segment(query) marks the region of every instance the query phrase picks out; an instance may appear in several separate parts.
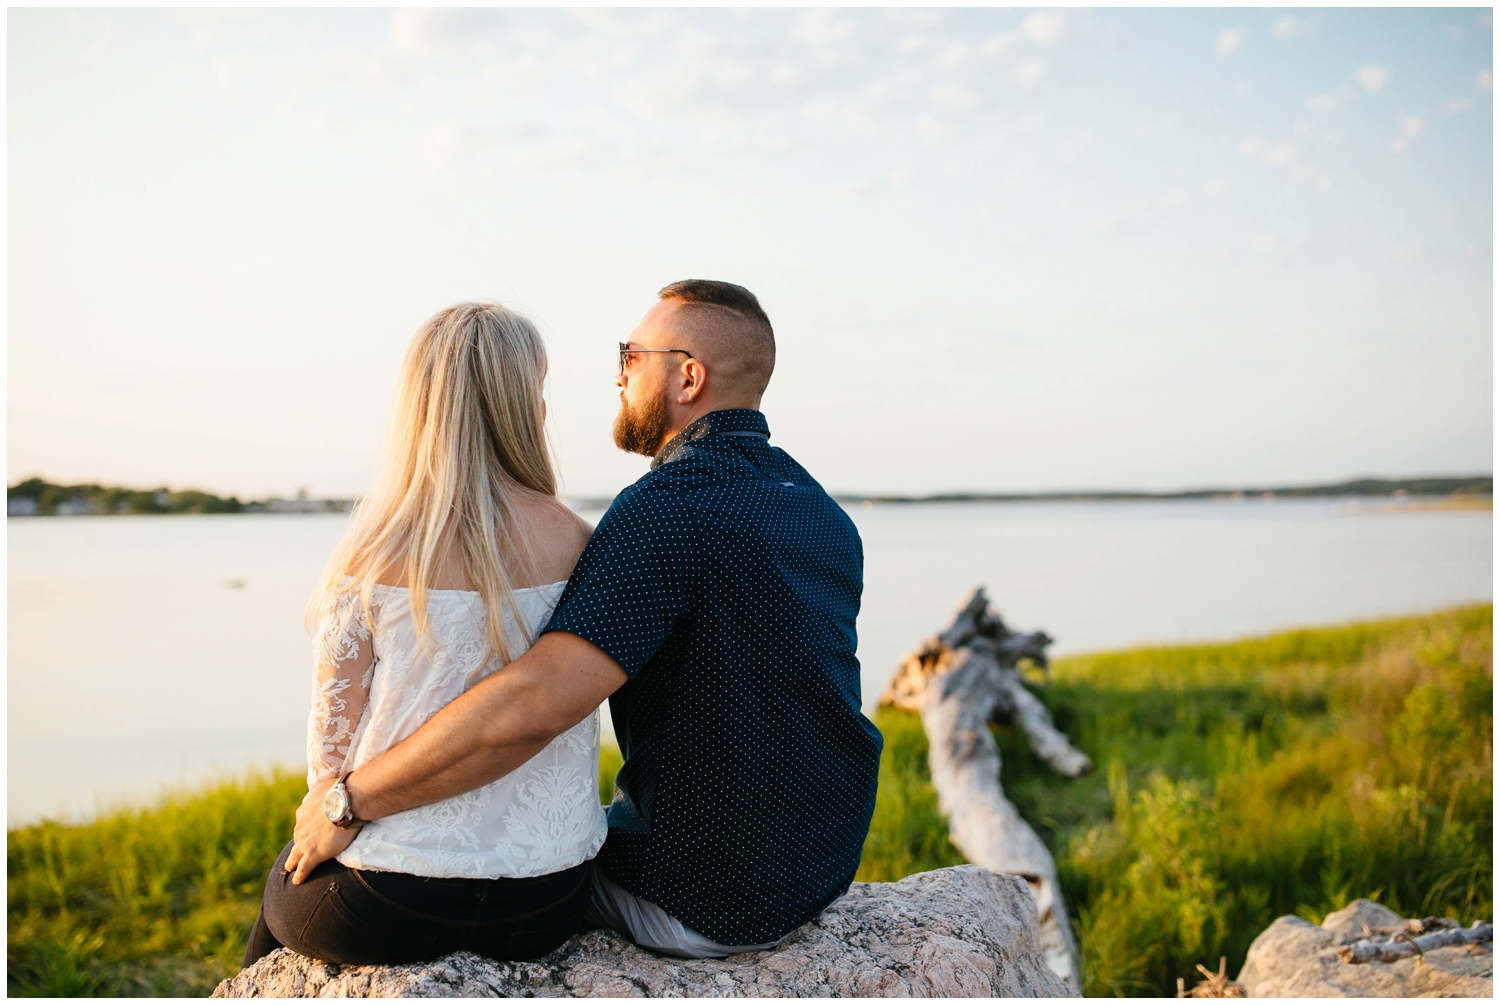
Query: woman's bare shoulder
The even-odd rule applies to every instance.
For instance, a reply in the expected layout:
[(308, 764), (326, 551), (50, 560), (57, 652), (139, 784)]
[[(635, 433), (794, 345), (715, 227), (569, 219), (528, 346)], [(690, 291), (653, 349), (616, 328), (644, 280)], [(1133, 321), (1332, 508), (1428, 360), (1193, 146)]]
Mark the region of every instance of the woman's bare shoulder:
[(517, 501), (529, 530), (529, 543), (534, 566), (531, 582), (519, 584), (523, 586), (544, 585), (564, 580), (569, 577), (592, 533), (592, 527), (559, 499), (537, 493), (525, 493)]

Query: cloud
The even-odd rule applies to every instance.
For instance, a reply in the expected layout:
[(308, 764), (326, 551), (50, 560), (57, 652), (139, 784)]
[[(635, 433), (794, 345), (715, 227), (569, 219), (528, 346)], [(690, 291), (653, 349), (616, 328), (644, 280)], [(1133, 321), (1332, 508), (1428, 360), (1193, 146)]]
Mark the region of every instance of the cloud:
[(1311, 33), (1317, 26), (1320, 21), (1320, 15), (1314, 15), (1300, 19), (1293, 15), (1288, 14), (1275, 19), (1272, 25), (1272, 33), (1274, 37), (1284, 40), (1304, 36)]
[(1301, 144), (1295, 139), (1268, 141), (1255, 136), (1242, 141), (1239, 147), (1241, 154), (1254, 158), (1269, 166), (1287, 171), (1296, 180), (1313, 182), (1320, 191), (1329, 191), (1332, 187), (1332, 181), (1318, 165), (1307, 160), (1303, 155)]
[(1159, 197), (1158, 202), (1163, 208), (1172, 209), (1183, 206), (1188, 200), (1188, 193), (1184, 190), (1180, 189), (1176, 189), (1166, 193)]
[(1036, 44), (1042, 46), (1049, 46), (1060, 41), (1065, 31), (1067, 22), (1067, 12), (1059, 10), (1041, 10), (1030, 15), (1022, 22), (1021, 31)]
[(930, 114), (922, 114), (917, 121), (918, 133), (923, 142), (933, 146), (942, 142), (948, 137), (948, 129), (934, 116)]
[(1223, 30), (1218, 36), (1215, 45), (1216, 56), (1223, 57), (1229, 56), (1240, 48), (1246, 37), (1245, 29), (1238, 27)]
[(1475, 84), (1476, 90), (1482, 93), (1491, 93), (1492, 89), (1492, 72), (1488, 69), (1480, 71), (1476, 77)]
[(944, 110), (961, 112), (971, 110), (977, 106), (978, 100), (975, 96), (960, 85), (948, 83), (932, 87), (931, 96), (935, 104)]
[(1316, 95), (1309, 99), (1308, 106), (1314, 111), (1325, 113), (1333, 111), (1354, 96), (1355, 91), (1349, 84), (1345, 83), (1331, 91)]
[(853, 30), (853, 22), (839, 18), (836, 11), (825, 9), (806, 12), (799, 18), (794, 34), (797, 39), (816, 49), (827, 50), (835, 43), (847, 38)]
[(1445, 116), (1451, 116), (1474, 108), (1476, 103), (1474, 98), (1470, 97), (1448, 99), (1441, 108), (1440, 113)]
[(443, 12), (435, 8), (404, 8), (392, 12), (387, 25), (387, 38), (397, 51), (407, 51), (425, 55), (431, 52), (442, 42)]
[(1020, 40), (1020, 33), (1013, 31), (1007, 31), (996, 35), (987, 40), (983, 46), (984, 52), (991, 55), (996, 55), (1006, 52)]
[(1355, 77), (1359, 83), (1367, 92), (1376, 93), (1383, 89), (1391, 77), (1391, 71), (1385, 67), (1371, 61), (1356, 72)]
[(1204, 187), (1204, 191), (1206, 195), (1213, 197), (1221, 196), (1227, 192), (1229, 187), (1227, 181), (1220, 179), (1212, 179), (1205, 183)]
[(910, 186), (916, 179), (916, 175), (912, 172), (904, 170), (896, 170), (892, 174), (889, 180), (890, 189), (894, 192), (899, 192), (904, 190)]
[(1013, 78), (1025, 89), (1031, 89), (1037, 86), (1045, 74), (1047, 67), (1046, 62), (1040, 59), (1031, 59), (1023, 62), (1013, 71)]
[(1398, 136), (1392, 142), (1391, 147), (1394, 152), (1403, 153), (1410, 149), (1417, 137), (1426, 131), (1427, 122), (1420, 116), (1414, 114), (1400, 117), (1401, 130)]
[(945, 69), (954, 69), (963, 63), (967, 54), (967, 47), (962, 44), (955, 44), (948, 49), (938, 61), (938, 65)]

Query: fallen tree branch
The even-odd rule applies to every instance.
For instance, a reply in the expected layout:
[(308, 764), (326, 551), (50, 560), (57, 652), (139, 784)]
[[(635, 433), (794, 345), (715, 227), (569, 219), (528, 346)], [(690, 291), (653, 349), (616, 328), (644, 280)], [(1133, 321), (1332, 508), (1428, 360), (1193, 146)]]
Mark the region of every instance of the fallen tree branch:
[(1398, 933), (1392, 941), (1362, 940), (1350, 946), (1338, 948), (1339, 956), (1348, 964), (1360, 964), (1372, 962), (1392, 962), (1447, 946), (1493, 942), (1493, 926), (1486, 922), (1477, 922), (1469, 928), (1449, 928), (1422, 935), (1413, 936), (1406, 933)]
[(1055, 862), (1043, 842), (1003, 793), (999, 780), (1000, 754), (988, 726), (993, 715), (1016, 722), (1039, 757), (1062, 774), (1074, 778), (1090, 769), (1090, 760), (1056, 729), (1046, 708), (1023, 684), (1016, 666), (1024, 659), (1046, 668), (1045, 647), (1053, 641), (1043, 632), (1025, 634), (1009, 631), (990, 606), (982, 588), (975, 591), (948, 629), (931, 639), (904, 661), (884, 691), (880, 702), (920, 713), (929, 741), (929, 765), (940, 808), (947, 819), (952, 843), (973, 863), (998, 873), (1016, 874), (1027, 880), (1036, 901), (1044, 950), (1050, 969), (1081, 987), (1077, 948), (1059, 886)]

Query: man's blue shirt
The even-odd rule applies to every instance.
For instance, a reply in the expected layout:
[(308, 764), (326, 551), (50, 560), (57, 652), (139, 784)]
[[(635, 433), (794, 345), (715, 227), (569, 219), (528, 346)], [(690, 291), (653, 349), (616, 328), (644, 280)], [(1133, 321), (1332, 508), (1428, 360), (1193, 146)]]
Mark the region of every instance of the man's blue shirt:
[(855, 625), (862, 585), (862, 545), (852, 521), (798, 463), (768, 443), (768, 426), (759, 410), (724, 410), (702, 416), (666, 445), (646, 475), (619, 495), (596, 528), (545, 631), (568, 631), (597, 645), (618, 662), (630, 679), (610, 698), (612, 718), (624, 758), (600, 863), (613, 881), (725, 946), (772, 942), (807, 921), (847, 890), (857, 868), (874, 805), (882, 736), (862, 713)]

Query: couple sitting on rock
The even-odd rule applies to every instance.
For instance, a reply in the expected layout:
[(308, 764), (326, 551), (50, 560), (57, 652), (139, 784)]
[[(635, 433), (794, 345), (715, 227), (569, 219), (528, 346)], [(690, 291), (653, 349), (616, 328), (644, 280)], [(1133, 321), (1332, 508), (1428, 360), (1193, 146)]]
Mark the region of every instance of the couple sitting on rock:
[[(317, 629), (307, 795), (297, 813), (295, 836), (272, 868), (244, 964), (281, 947), (343, 965), (414, 962), (466, 949), (501, 960), (540, 958), (583, 929), (612, 927), (646, 949), (694, 959), (772, 947), (848, 891), (873, 811), (881, 736), (862, 714), (855, 628), (862, 583), (862, 549), (854, 524), (802, 467), (773, 445), (759, 403), (775, 363), (773, 329), (753, 294), (728, 282), (686, 281), (667, 287), (619, 352), (617, 446), (653, 457), (650, 472), (620, 494), (593, 532), (559, 501), (544, 429), (546, 350), (530, 321), (493, 303), (465, 303), (439, 313), (416, 333), (403, 364), (377, 481), (358, 506), (309, 610)], [(607, 697), (624, 761), (607, 811), (598, 798), (599, 705)]]

